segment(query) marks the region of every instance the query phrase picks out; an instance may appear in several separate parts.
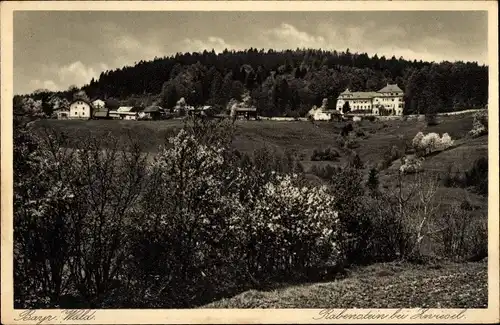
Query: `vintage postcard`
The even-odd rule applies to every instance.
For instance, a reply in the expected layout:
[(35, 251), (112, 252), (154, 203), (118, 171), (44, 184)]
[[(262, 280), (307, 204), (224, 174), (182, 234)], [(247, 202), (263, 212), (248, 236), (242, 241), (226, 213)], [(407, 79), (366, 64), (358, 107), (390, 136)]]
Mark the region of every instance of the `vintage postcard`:
[(498, 29), (497, 3), (493, 1), (97, 1), (2, 1), (1, 5), (1, 324), (116, 324), (495, 323), (499, 321), (499, 226)]

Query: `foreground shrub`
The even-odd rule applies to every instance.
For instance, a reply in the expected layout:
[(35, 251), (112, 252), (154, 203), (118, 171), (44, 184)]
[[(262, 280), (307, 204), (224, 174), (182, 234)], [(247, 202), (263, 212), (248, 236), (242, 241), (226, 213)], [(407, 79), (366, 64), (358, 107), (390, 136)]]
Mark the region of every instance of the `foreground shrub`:
[[(137, 147), (113, 147), (108, 143), (105, 150), (89, 135), (77, 150), (65, 150), (64, 137), (32, 138), (30, 132), (17, 132), (15, 157), (19, 160), (15, 174), (15, 299), (17, 307), (190, 307), (250, 286), (256, 287), (269, 280), (292, 276), (298, 279), (310, 278), (310, 270), (326, 269), (343, 265), (341, 230), (334, 204), (335, 198), (325, 187), (305, 186), (301, 176), (270, 170), (259, 155), (245, 158), (231, 150), (226, 126), (214, 126), (195, 123), (188, 125), (163, 148), (149, 164)], [(289, 166), (285, 157), (282, 166)]]
[(488, 231), (487, 216), (482, 216), (478, 217), (463, 209), (457, 205), (454, 205), (443, 213), (438, 222), (438, 226), (442, 229), (439, 233), (443, 249), (443, 255), (458, 261), (468, 260), (477, 261), (482, 259), (488, 256), (488, 242), (487, 229)]
[(406, 175), (398, 173), (396, 187), (380, 192), (376, 198), (378, 203), (372, 205), (375, 215), (381, 228), (376, 227), (371, 241), (374, 246), (372, 255), (389, 257), (416, 262), (421, 262), (424, 254), (423, 249), (424, 244), (430, 241), (435, 231), (434, 224), (439, 205), (435, 195), (438, 187), (436, 179), (419, 174), (411, 175)]
[[(103, 152), (99, 140), (88, 138), (78, 150), (65, 149), (65, 138), (53, 133), (46, 133), (44, 137), (33, 137), (27, 129), (15, 128), (15, 157), (20, 161), (15, 172), (14, 234), (15, 238), (14, 265), (20, 270), (15, 276), (15, 303), (23, 306), (52, 307), (64, 306), (67, 302), (64, 297), (77, 296), (89, 306), (98, 306), (101, 297), (112, 289), (119, 277), (123, 274), (129, 242), (127, 238), (128, 221), (133, 215), (133, 207), (137, 201), (145, 175), (145, 156), (133, 147), (119, 149), (117, 140), (108, 140), (116, 145)], [(30, 305), (26, 299), (31, 296), (41, 297)]]
[(366, 249), (369, 245), (369, 240), (372, 229), (372, 225), (370, 221), (370, 210), (364, 198), (364, 190), (362, 174), (360, 170), (350, 167), (345, 167), (338, 175), (330, 180), (332, 193), (335, 193), (335, 202), (334, 206), (338, 214), (342, 231), (340, 233), (342, 236), (340, 242), (342, 245), (342, 250), (345, 255), (346, 264), (365, 263), (370, 261), (370, 251)]
[(334, 197), (327, 192), (326, 186), (310, 188), (298, 186), (296, 178), (288, 176), (278, 176), (274, 182), (266, 184), (262, 196), (250, 214), (251, 218), (249, 226), (253, 229), (249, 232), (249, 241), (255, 245), (257, 243), (259, 249), (249, 253), (256, 261), (265, 256), (274, 258), (274, 266), (269, 268), (266, 272), (274, 272), (278, 269), (283, 269), (287, 271), (298, 271), (293, 267), (305, 267), (326, 264), (334, 265), (341, 264), (339, 236), (338, 214), (334, 208)]

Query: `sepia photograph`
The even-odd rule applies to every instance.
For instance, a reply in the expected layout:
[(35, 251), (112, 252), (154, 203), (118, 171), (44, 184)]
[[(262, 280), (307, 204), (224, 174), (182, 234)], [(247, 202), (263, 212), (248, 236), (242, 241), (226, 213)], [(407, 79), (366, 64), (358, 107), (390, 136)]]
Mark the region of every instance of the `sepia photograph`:
[[(498, 321), (498, 270), (498, 52), (496, 3), (479, 2), (476, 10), (471, 2), (419, 4), (361, 2), (328, 7), (300, 1), (295, 5), (269, 1), (258, 8), (226, 2), (194, 3), (127, 5), (121, 9), (119, 2), (76, 4), (2, 5), (2, 300), (8, 296), (9, 323), (40, 324), (111, 322), (113, 310), (121, 322), (159, 323), (124, 315), (128, 312), (185, 311), (168, 322), (180, 323), (221, 321), (219, 311), (238, 309), (241, 317), (248, 312), (312, 310), (299, 322), (400, 321), (476, 322), (465, 314), (474, 311)], [(223, 322), (246, 322), (260, 318), (224, 318)], [(194, 310), (199, 317), (188, 321)]]

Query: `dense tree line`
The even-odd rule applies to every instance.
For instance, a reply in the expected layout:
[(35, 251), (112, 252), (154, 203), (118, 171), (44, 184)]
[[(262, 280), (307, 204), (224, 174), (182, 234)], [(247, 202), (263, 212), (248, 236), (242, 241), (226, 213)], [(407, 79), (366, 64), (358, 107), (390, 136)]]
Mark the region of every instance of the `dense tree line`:
[[(216, 54), (213, 50), (200, 53), (179, 53), (173, 56), (138, 62), (135, 66), (128, 66), (115, 70), (102, 72), (99, 78), (82, 87), (91, 98), (113, 98), (119, 100), (132, 100), (134, 104), (157, 99), (162, 106), (171, 109), (182, 96), (191, 105), (207, 104), (224, 107), (232, 97), (239, 100), (244, 92), (249, 91), (253, 103), (262, 115), (281, 115), (292, 116), (303, 115), (314, 105), (320, 105), (324, 98), (329, 98), (330, 105), (334, 106), (339, 93), (348, 88), (354, 91), (375, 91), (390, 83), (397, 83), (405, 92), (405, 114), (451, 111), (486, 106), (488, 97), (488, 67), (474, 62), (445, 62), (437, 63), (374, 56), (370, 57), (365, 53), (351, 53), (348, 48), (345, 52), (303, 49), (281, 51), (250, 49), (243, 51), (226, 51)], [(71, 97), (71, 90), (59, 94), (65, 97)], [(39, 92), (36, 96), (46, 96), (45, 92)]]

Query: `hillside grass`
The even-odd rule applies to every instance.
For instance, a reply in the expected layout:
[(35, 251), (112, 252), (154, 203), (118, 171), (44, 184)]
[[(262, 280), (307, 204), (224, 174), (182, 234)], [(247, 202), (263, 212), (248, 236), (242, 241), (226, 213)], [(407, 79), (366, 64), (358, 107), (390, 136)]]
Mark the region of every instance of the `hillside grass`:
[[(474, 139), (467, 136), (472, 127), (473, 113), (453, 116), (439, 116), (437, 125), (427, 126), (426, 121), (406, 120), (350, 122), (354, 129), (349, 136), (357, 145), (352, 149), (342, 147), (339, 141), (342, 128), (348, 122), (272, 121), (263, 120), (257, 121), (236, 121), (233, 145), (240, 152), (251, 154), (256, 150), (267, 147), (282, 153), (288, 150), (308, 171), (314, 166), (341, 166), (347, 163), (353, 150), (358, 154), (365, 167), (365, 177), (367, 178), (369, 169), (383, 160), (384, 152), (394, 146), (403, 151), (405, 141), (409, 143), (420, 130), (425, 134), (432, 132), (449, 134), (455, 142), (454, 147), (427, 157), (423, 165), (425, 174), (444, 174), (450, 166), (459, 171), (468, 170), (479, 157), (487, 157), (488, 151), (487, 135)], [(93, 134), (100, 138), (114, 136), (125, 142), (132, 140), (137, 141), (143, 151), (152, 153), (156, 152), (159, 146), (165, 143), (165, 138), (172, 136), (183, 127), (183, 120), (150, 121), (100, 120), (40, 120), (35, 123), (37, 130), (47, 128), (65, 132), (70, 139), (78, 139)], [(466, 196), (473, 204), (480, 206), (480, 212), (487, 212), (487, 199), (467, 190), (441, 186), (438, 191), (438, 197), (444, 208), (456, 202), (461, 203)], [(394, 187), (400, 163), (398, 158), (386, 169), (379, 172), (380, 186), (390, 188)], [(329, 148), (334, 149), (341, 154), (337, 161), (311, 161), (313, 150), (323, 150)], [(313, 175), (309, 175), (315, 182), (321, 181)]]
[(343, 279), (330, 282), (290, 285), (282, 284), (268, 290), (250, 290), (229, 298), (210, 303), (201, 308), (344, 308), (487, 308), (488, 300), (487, 265), (485, 261), (471, 263), (443, 263), (428, 265), (421, 265), (397, 263), (386, 263), (354, 268), (348, 271), (348, 275)]
[[(308, 121), (262, 121), (237, 121), (234, 145), (239, 151), (250, 153), (259, 148), (268, 147), (274, 148), (280, 151), (291, 150), (308, 161), (314, 149), (329, 148), (341, 149), (337, 141), (342, 128), (347, 122), (318, 122), (312, 123)], [(354, 133), (359, 130), (365, 133), (364, 137), (355, 137), (359, 144), (357, 151), (363, 161), (370, 161), (380, 158), (381, 151), (390, 146), (401, 144), (402, 139), (412, 139), (418, 131), (427, 132), (449, 133), (453, 139), (463, 138), (472, 126), (472, 115), (459, 116), (439, 117), (439, 125), (428, 127), (421, 121), (364, 121), (352, 123), (354, 127)], [(144, 151), (155, 152), (158, 146), (164, 143), (165, 137), (171, 136), (182, 127), (184, 122), (180, 120), (148, 121), (102, 120), (53, 120), (47, 119), (37, 121), (36, 125), (38, 129), (48, 128), (63, 131), (68, 134), (69, 138), (79, 138), (87, 136), (89, 132), (100, 137), (115, 136), (126, 141), (129, 135), (139, 142)]]

